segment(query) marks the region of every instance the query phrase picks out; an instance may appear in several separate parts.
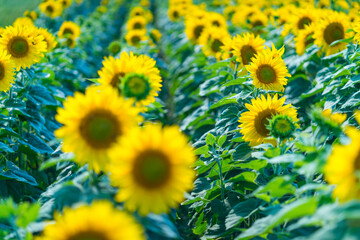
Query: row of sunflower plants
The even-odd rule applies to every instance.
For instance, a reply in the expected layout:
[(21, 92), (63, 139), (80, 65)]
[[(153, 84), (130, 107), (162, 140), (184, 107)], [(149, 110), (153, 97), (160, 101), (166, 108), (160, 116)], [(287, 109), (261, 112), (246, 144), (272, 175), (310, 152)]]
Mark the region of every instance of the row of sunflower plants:
[(0, 87), (1, 92), (0, 135), (0, 239), (76, 240), (173, 239), (359, 239), (359, 195), (360, 113), (357, 109), (360, 102), (358, 69), (360, 32), (360, 5), (357, 1), (335, 0), (259, 0), (205, 0), (151, 0), (130, 1), (114, 0), (44, 0), (35, 11), (27, 11), (10, 26), (0, 29)]

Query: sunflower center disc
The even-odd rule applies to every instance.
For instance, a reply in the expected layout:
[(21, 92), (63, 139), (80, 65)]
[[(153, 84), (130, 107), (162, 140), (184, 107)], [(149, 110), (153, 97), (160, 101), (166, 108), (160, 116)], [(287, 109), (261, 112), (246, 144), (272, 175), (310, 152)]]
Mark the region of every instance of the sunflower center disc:
[(335, 41), (342, 39), (344, 39), (345, 34), (344, 29), (344, 27), (339, 23), (330, 23), (326, 28), (324, 32), (324, 38), (327, 44), (329, 44), (329, 45)]
[(135, 23), (134, 25), (134, 29), (142, 29), (142, 24), (140, 23)]
[(108, 240), (108, 237), (101, 233), (94, 232), (90, 232), (90, 231), (88, 232), (81, 232), (76, 234), (72, 236), (70, 236), (69, 240)]
[(259, 113), (255, 120), (255, 128), (258, 133), (263, 136), (266, 137), (268, 136), (270, 132), (266, 127), (269, 123), (269, 121), (272, 117), (273, 115), (277, 114), (275, 110), (271, 110), (267, 109), (262, 112)]
[(257, 20), (252, 23), (252, 27), (255, 28), (260, 27), (265, 25), (259, 20)]
[(263, 65), (259, 67), (256, 72), (257, 76), (257, 77), (261, 82), (266, 84), (273, 83), (276, 79), (276, 73), (272, 67), (268, 65)]
[(212, 40), (211, 46), (211, 50), (212, 48), (213, 52), (219, 52), (221, 50), (221, 46), (223, 46), (223, 44), (220, 40), (216, 39), (213, 41)]
[(121, 80), (125, 75), (125, 73), (118, 73), (116, 74), (115, 74), (111, 80), (111, 83), (110, 83), (113, 87), (117, 87), (121, 82)]
[(253, 58), (256, 53), (255, 49), (252, 46), (246, 45), (241, 48), (241, 57), (244, 65), (250, 65), (248, 64), (250, 63), (252, 56)]
[(167, 157), (162, 152), (154, 150), (148, 150), (138, 155), (135, 161), (134, 172), (135, 180), (141, 185), (148, 188), (158, 188), (166, 183), (170, 176), (170, 163)]
[(69, 28), (65, 28), (63, 32), (65, 36), (66, 34), (73, 35), (74, 34), (73, 30)]
[(285, 135), (292, 131), (292, 127), (288, 120), (284, 119), (277, 119), (274, 126), (276, 132), (281, 133), (283, 135)]
[(298, 22), (298, 29), (304, 29), (306, 25), (308, 25), (312, 22), (310, 18), (306, 17), (301, 18)]
[(137, 99), (135, 100), (141, 100), (145, 99), (148, 95), (150, 91), (150, 84), (148, 80), (145, 76), (139, 75), (135, 75), (131, 76), (128, 76), (124, 81), (124, 95), (129, 98), (134, 97)]
[(131, 38), (131, 42), (135, 45), (137, 45), (140, 41), (141, 40), (139, 36), (134, 36)]
[(47, 6), (46, 9), (47, 12), (52, 13), (53, 13), (54, 10), (52, 6)]
[(179, 13), (176, 11), (174, 11), (173, 14), (174, 19), (177, 19), (179, 17)]
[(112, 113), (105, 110), (95, 110), (84, 117), (81, 122), (80, 127), (80, 134), (91, 147), (98, 149), (103, 149), (108, 148), (115, 142), (117, 138), (121, 133), (119, 128), (119, 124), (116, 118)]
[(26, 56), (29, 50), (29, 46), (27, 41), (24, 39), (20, 37), (16, 37), (12, 39), (11, 39), (8, 46), (9, 51), (13, 57), (18, 58), (20, 58)]
[(5, 77), (5, 69), (2, 63), (0, 63), (0, 81), (4, 79), (3, 78)]
[(220, 25), (219, 21), (215, 20), (212, 22), (212, 25), (217, 26), (215, 27), (220, 27)]
[(198, 25), (200, 26), (196, 26), (194, 29), (194, 33), (195, 39), (198, 39), (200, 36), (204, 28), (204, 26), (202, 25)]

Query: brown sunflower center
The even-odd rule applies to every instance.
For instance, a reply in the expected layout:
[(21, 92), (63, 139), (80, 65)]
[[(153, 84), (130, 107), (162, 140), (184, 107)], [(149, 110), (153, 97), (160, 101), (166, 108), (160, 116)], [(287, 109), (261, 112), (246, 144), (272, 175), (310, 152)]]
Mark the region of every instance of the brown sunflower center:
[(156, 150), (146, 150), (138, 155), (135, 160), (135, 162), (133, 170), (135, 181), (143, 187), (152, 189), (161, 187), (167, 183), (170, 177), (171, 171), (171, 166), (170, 162), (168, 158), (163, 152)]
[(194, 35), (195, 39), (198, 39), (199, 38), (201, 34), (204, 29), (204, 26), (203, 25), (199, 25), (195, 27), (193, 33), (194, 31)]
[(99, 109), (94, 110), (85, 116), (81, 121), (79, 129), (81, 135), (90, 146), (96, 149), (105, 149), (110, 147), (116, 140), (119, 135), (121, 135), (121, 131), (118, 120), (114, 114), (107, 110)]
[(174, 11), (173, 14), (173, 18), (175, 19), (179, 18), (179, 12), (178, 11)]
[(259, 134), (264, 137), (268, 137), (270, 132), (266, 127), (269, 123), (269, 121), (272, 117), (272, 116), (277, 114), (277, 112), (273, 109), (267, 109), (259, 113), (255, 120), (255, 128), (258, 133)]
[(110, 83), (113, 87), (117, 87), (121, 82), (121, 80), (125, 75), (126, 74), (122, 72), (120, 73), (116, 73), (111, 80), (111, 83)]
[(244, 65), (249, 65), (250, 62), (252, 57), (256, 54), (256, 50), (251, 46), (250, 45), (246, 45), (241, 48), (241, 55), (242, 61)]
[(223, 46), (223, 43), (218, 39), (214, 39), (216, 40), (213, 40), (211, 44), (211, 48), (213, 52), (219, 52), (221, 50), (221, 46)]
[(342, 39), (344, 39), (345, 33), (343, 25), (339, 23), (331, 23), (325, 28), (324, 33), (324, 38), (327, 44), (329, 44), (329, 45), (335, 41)]
[(360, 152), (359, 152), (354, 162), (354, 166), (355, 170), (360, 170)]
[(135, 45), (139, 44), (140, 40), (141, 40), (139, 36), (133, 36), (131, 39), (132, 44)]
[(66, 40), (66, 44), (70, 47), (72, 47), (74, 44), (74, 39), (70, 38), (67, 38)]
[(20, 58), (24, 57), (28, 54), (29, 50), (29, 45), (26, 39), (25, 39), (21, 37), (15, 37), (11, 39), (8, 44), (8, 49), (11, 55), (16, 58)]
[(273, 67), (269, 65), (265, 64), (260, 66), (259, 67), (256, 72), (257, 78), (258, 78), (260, 82), (267, 84), (272, 83), (276, 81), (276, 73)]
[(88, 230), (90, 231), (85, 231), (76, 233), (68, 238), (66, 239), (71, 240), (109, 240), (108, 235), (107, 237), (104, 233), (92, 231), (93, 230)]
[(5, 68), (3, 64), (1, 62), (0, 64), (0, 81), (4, 79), (3, 78), (5, 77)]
[(217, 26), (215, 27), (220, 27), (220, 22), (218, 20), (214, 20), (212, 23), (212, 25)]
[(300, 18), (297, 25), (298, 29), (304, 29), (306, 25), (308, 25), (313, 21), (309, 18), (307, 17), (304, 17)]
[(51, 6), (47, 6), (46, 8), (46, 12), (53, 13), (54, 12), (54, 8)]
[(140, 23), (138, 22), (134, 24), (134, 29), (142, 29), (143, 27), (144, 26)]
[(252, 23), (252, 27), (255, 28), (259, 27), (264, 26), (263, 22), (259, 20), (257, 20)]
[(70, 28), (66, 28), (63, 30), (63, 34), (66, 35), (66, 34), (73, 35), (74, 33), (72, 29)]

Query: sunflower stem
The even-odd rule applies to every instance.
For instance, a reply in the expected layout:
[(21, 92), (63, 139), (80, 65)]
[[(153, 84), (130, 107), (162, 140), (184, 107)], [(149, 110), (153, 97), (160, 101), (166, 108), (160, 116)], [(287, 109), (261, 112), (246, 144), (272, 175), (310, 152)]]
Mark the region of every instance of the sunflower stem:
[(220, 180), (221, 190), (221, 199), (224, 200), (224, 196), (225, 194), (224, 192), (225, 188), (223, 178), (222, 167), (221, 160), (217, 157), (216, 156), (216, 161), (218, 165), (219, 169)]

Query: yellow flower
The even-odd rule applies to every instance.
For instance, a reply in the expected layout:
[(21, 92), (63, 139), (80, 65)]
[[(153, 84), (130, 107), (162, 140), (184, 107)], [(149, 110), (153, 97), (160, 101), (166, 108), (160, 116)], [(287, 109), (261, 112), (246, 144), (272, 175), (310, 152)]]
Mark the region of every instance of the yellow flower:
[(146, 27), (147, 21), (144, 16), (136, 16), (131, 18), (130, 18), (127, 23), (126, 26), (127, 31), (136, 30), (142, 30), (146, 31)]
[(353, 127), (348, 127), (346, 132), (351, 141), (350, 144), (344, 145), (335, 145), (333, 148), (324, 168), (325, 178), (329, 184), (334, 184), (336, 186), (333, 192), (333, 197), (338, 198), (340, 202), (348, 201), (354, 199), (360, 199), (359, 179), (360, 163), (360, 131)]
[(299, 31), (303, 30), (304, 29), (312, 23), (316, 23), (318, 19), (318, 17), (316, 17), (316, 9), (312, 6), (307, 6), (307, 7), (300, 9), (293, 14), (289, 14), (289, 19), (287, 24), (285, 24), (284, 29), (282, 33), (283, 36), (287, 35), (291, 30), (294, 35), (297, 35)]
[(11, 56), (6, 53), (5, 51), (1, 50), (0, 51), (0, 91), (7, 91), (10, 89), (11, 85), (14, 81), (14, 74), (15, 76), (14, 70), (15, 66), (12, 60), (11, 61)]
[(267, 26), (269, 21), (268, 17), (263, 13), (257, 13), (259, 14), (255, 14), (249, 17), (250, 27), (255, 33), (259, 33), (262, 31), (258, 29)]
[(334, 122), (338, 125), (340, 125), (346, 120), (347, 116), (347, 114), (337, 113), (332, 113), (331, 109), (325, 109), (322, 113), (323, 116), (329, 119)]
[(31, 11), (26, 10), (24, 13), (24, 16), (28, 18), (29, 18), (34, 21), (35, 20), (39, 17), (38, 16), (37, 12), (33, 11), (29, 12)]
[(264, 40), (258, 36), (254, 37), (256, 36), (253, 34), (247, 33), (245, 34), (236, 36), (233, 41), (234, 41), (233, 47), (234, 49), (232, 52), (235, 57), (236, 55), (236, 59), (238, 63), (239, 61), (239, 69), (243, 68), (245, 66), (250, 64), (252, 58), (257, 54), (264, 50), (264, 46), (265, 40)]
[(253, 79), (253, 83), (255, 87), (264, 89), (269, 90), (284, 91), (284, 86), (287, 85), (287, 81), (286, 77), (291, 77), (283, 60), (280, 54), (277, 53), (274, 47), (276, 56), (270, 49), (266, 49), (260, 53), (256, 55), (252, 60), (251, 64), (246, 66), (247, 71), (250, 72), (250, 75)]
[(142, 16), (146, 18), (147, 22), (151, 22), (153, 20), (153, 16), (150, 10), (144, 8), (140, 6), (135, 6), (137, 7), (132, 8), (129, 15), (129, 18), (132, 18), (136, 16)]
[(227, 25), (226, 20), (224, 16), (218, 13), (214, 12), (209, 12), (206, 17), (208, 22), (210, 22), (211, 26), (216, 27), (223, 29), (227, 29)]
[(152, 29), (150, 33), (151, 38), (157, 43), (159, 42), (162, 36), (161, 32), (157, 29)]
[(331, 14), (324, 15), (324, 18), (317, 26), (314, 34), (315, 42), (314, 42), (317, 46), (322, 47), (323, 52), (329, 55), (336, 53), (346, 48), (347, 43), (338, 43), (332, 46), (329, 45), (338, 40), (346, 39), (350, 37), (349, 33), (347, 33), (349, 26), (349, 21), (346, 15), (342, 13), (334, 12)]
[(39, 6), (40, 10), (47, 16), (51, 18), (55, 18), (61, 16), (63, 11), (63, 8), (61, 2), (52, 0), (49, 0), (49, 1), (41, 3)]
[(59, 38), (70, 38), (75, 39), (79, 37), (81, 32), (81, 30), (80, 26), (73, 22), (69, 21), (64, 21), (66, 22), (63, 22), (59, 30), (57, 36), (58, 34)]
[(93, 202), (90, 206), (83, 205), (75, 209), (65, 208), (63, 214), (56, 213), (54, 218), (55, 222), (46, 225), (39, 240), (107, 240), (145, 240), (144, 234), (144, 230), (141, 225), (136, 222), (134, 218), (130, 215), (113, 207), (110, 202), (103, 201)]
[(171, 21), (176, 21), (180, 19), (180, 17), (184, 15), (183, 9), (181, 7), (177, 6), (171, 6), (173, 7), (169, 7), (168, 12), (168, 16)]
[(148, 40), (148, 36), (146, 36), (146, 31), (144, 30), (132, 30), (126, 33), (125, 38), (128, 44), (132, 46), (139, 47), (141, 42)]
[(34, 27), (34, 23), (33, 22), (30, 18), (26, 17), (20, 17), (16, 19), (13, 24), (14, 27), (21, 27), (25, 26), (30, 27)]
[(238, 7), (233, 15), (231, 20), (234, 25), (237, 26), (241, 27), (242, 26), (246, 26), (247, 24), (247, 20), (252, 16), (260, 15), (262, 14), (261, 10), (257, 7), (241, 6), (243, 7)]
[(202, 50), (206, 56), (213, 56), (217, 58), (219, 60), (221, 56), (221, 48), (224, 44), (223, 42), (226, 40), (231, 38), (231, 37), (227, 30), (222, 28), (214, 27), (209, 27), (204, 30), (201, 35), (199, 39), (199, 44), (202, 45)]
[(61, 3), (64, 9), (70, 7), (72, 3), (72, 0), (56, 0), (59, 1)]
[(277, 93), (272, 99), (268, 93), (267, 97), (261, 94), (261, 98), (252, 99), (250, 104), (245, 104), (245, 107), (249, 110), (243, 113), (242, 113), (239, 119), (240, 125), (240, 133), (242, 133), (246, 142), (250, 142), (250, 146), (254, 146), (258, 145), (262, 143), (272, 143), (274, 140), (268, 139), (270, 131), (266, 128), (272, 116), (280, 114), (285, 115), (291, 118), (295, 123), (298, 121), (297, 116), (297, 112), (295, 108), (293, 108), (291, 104), (285, 105), (284, 106), (285, 98), (278, 99)]
[(9, 53), (11, 57), (11, 59), (15, 64), (16, 70), (20, 70), (21, 67), (25, 68), (30, 66), (35, 63), (40, 61), (46, 51), (46, 44), (42, 36), (38, 35), (35, 28), (29, 28), (24, 26), (15, 28), (16, 27), (8, 26), (4, 31), (1, 36), (0, 41), (0, 49)]
[(302, 55), (304, 54), (307, 47), (314, 43), (314, 37), (313, 39), (314, 31), (314, 25), (312, 24), (305, 26), (305, 29), (300, 30), (294, 40), (295, 40), (295, 45), (296, 51), (298, 55)]
[(135, 127), (141, 119), (138, 115), (140, 109), (133, 107), (133, 101), (127, 100), (120, 96), (116, 90), (110, 87), (103, 86), (99, 87), (92, 86), (86, 89), (85, 95), (77, 92), (73, 97), (68, 97), (64, 104), (64, 108), (59, 108), (55, 119), (64, 126), (55, 131), (55, 135), (59, 138), (63, 139), (62, 151), (67, 152), (73, 152), (75, 155), (75, 161), (81, 165), (88, 163), (89, 167), (98, 173), (103, 170), (108, 162), (108, 152), (115, 147), (119, 140)]
[(55, 36), (48, 32), (48, 30), (43, 28), (37, 28), (37, 34), (43, 36), (45, 43), (46, 41), (47, 47), (47, 52), (49, 52), (53, 50), (57, 45), (57, 40), (56, 42)]
[(193, 42), (193, 43), (197, 43), (202, 33), (209, 25), (209, 23), (206, 18), (201, 18), (201, 19), (193, 17), (187, 17), (185, 21), (185, 32), (189, 40)]
[(167, 212), (172, 208), (177, 206), (184, 198), (184, 193), (192, 189), (195, 176), (195, 172), (191, 167), (195, 160), (195, 155), (193, 149), (188, 145), (187, 137), (180, 132), (179, 127), (175, 126), (171, 126), (162, 128), (158, 123), (151, 125), (147, 125), (143, 128), (133, 132), (125, 139), (120, 144), (118, 148), (111, 152), (111, 164), (109, 168), (111, 184), (120, 188), (116, 196), (116, 201), (125, 201), (125, 207), (131, 211), (137, 211), (142, 215), (146, 215), (149, 213), (161, 214)]

